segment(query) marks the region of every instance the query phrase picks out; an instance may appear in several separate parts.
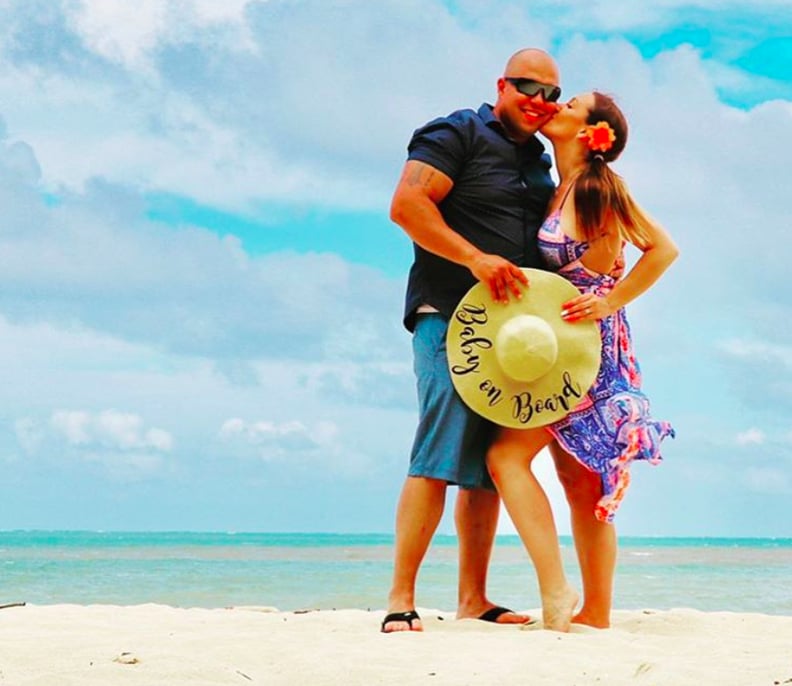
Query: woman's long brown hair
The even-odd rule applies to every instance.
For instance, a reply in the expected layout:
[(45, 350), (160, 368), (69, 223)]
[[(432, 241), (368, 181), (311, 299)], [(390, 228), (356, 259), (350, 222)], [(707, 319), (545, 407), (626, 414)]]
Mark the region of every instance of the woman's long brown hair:
[(599, 92), (594, 92), (594, 106), (590, 111), (586, 123), (593, 124), (603, 121), (607, 122), (616, 136), (611, 148), (604, 152), (588, 150), (587, 166), (574, 182), (574, 193), (576, 220), (586, 240), (592, 241), (606, 233), (613, 224), (624, 239), (641, 246), (646, 242), (646, 229), (652, 222), (634, 201), (621, 177), (612, 170), (608, 164), (618, 158), (627, 143), (628, 127), (625, 117), (612, 98)]

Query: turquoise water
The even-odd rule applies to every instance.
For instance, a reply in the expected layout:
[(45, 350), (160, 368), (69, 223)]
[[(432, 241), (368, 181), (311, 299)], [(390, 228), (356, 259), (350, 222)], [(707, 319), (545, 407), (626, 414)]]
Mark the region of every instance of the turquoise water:
[[(134, 604), (150, 602), (186, 607), (222, 607), (244, 605), (266, 605), (282, 609), (383, 608), (391, 574), (392, 537), (388, 535), (217, 533), (27, 532), (0, 532), (0, 603), (90, 603)], [(625, 538), (621, 540), (616, 582), (616, 608), (625, 609), (691, 607), (703, 610), (725, 610), (792, 615), (792, 539)], [(490, 570), (490, 596), (499, 603), (525, 609), (539, 606), (533, 573), (517, 536), (499, 536)], [(437, 536), (419, 576), (419, 606), (453, 611), (456, 597), (456, 539), (452, 536)], [(564, 560), (572, 580), (579, 582), (571, 540), (562, 538)]]

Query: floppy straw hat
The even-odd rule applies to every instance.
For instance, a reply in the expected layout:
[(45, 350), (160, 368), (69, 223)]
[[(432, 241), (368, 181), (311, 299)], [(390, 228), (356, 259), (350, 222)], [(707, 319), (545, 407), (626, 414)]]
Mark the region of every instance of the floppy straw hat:
[(596, 322), (566, 322), (561, 317), (562, 304), (580, 294), (575, 286), (555, 273), (525, 268), (529, 283), (520, 300), (510, 299), (508, 304), (494, 302), (486, 285), (478, 282), (462, 299), (450, 320), (447, 335), (448, 362), (454, 386), (464, 402), (478, 414), (500, 425), (515, 428), (532, 428), (552, 423), (564, 417), (578, 405), (596, 378), (601, 361), (601, 337)]

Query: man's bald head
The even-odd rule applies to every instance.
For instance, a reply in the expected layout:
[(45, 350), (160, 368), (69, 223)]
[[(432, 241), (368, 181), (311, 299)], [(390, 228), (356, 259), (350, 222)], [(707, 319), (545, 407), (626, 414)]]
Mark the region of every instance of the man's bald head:
[(545, 83), (558, 85), (560, 79), (558, 66), (549, 54), (539, 48), (525, 48), (514, 53), (509, 59), (504, 70), (504, 77), (529, 77)]

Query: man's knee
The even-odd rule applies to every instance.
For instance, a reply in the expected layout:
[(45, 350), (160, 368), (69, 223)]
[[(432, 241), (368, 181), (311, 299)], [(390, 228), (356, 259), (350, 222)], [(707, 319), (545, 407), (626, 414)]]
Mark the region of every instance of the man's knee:
[(462, 507), (473, 509), (478, 509), (495, 507), (499, 507), (499, 497), (496, 491), (489, 488), (479, 487), (481, 488), (460, 488), (457, 497), (457, 504)]

